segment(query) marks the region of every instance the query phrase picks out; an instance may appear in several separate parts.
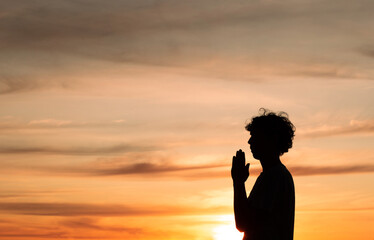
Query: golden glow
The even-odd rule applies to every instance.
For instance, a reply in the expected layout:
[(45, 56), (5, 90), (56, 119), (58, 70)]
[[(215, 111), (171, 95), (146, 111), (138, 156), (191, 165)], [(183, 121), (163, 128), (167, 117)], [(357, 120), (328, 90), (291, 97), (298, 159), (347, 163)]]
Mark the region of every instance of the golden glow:
[(219, 219), (225, 223), (223, 224), (218, 226), (213, 229), (213, 239), (216, 240), (228, 240), (226, 239), (235, 240), (242, 240), (243, 236), (243, 233), (241, 233), (236, 229), (234, 220), (232, 215), (221, 215)]

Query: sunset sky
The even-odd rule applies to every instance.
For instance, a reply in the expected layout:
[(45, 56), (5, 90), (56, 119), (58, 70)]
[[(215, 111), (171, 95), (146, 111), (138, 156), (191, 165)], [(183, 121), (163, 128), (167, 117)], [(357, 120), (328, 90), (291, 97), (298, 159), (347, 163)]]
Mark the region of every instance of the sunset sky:
[(246, 0), (125, 0), (121, 1), (77, 0), (52, 1), (48, 0), (1, 0), (0, 8), (0, 240), (70, 239), (97, 240), (129, 239), (134, 240), (239, 240), (242, 236), (235, 228), (233, 220), (233, 194), (230, 173), (232, 155), (242, 148), (251, 164), (249, 179), (246, 184), (248, 194), (261, 169), (260, 163), (252, 158), (247, 142), (250, 134), (243, 127), (262, 107), (275, 111), (286, 111), (296, 127), (294, 147), (281, 158), (294, 177), (296, 194), (295, 240), (374, 240), (374, 0)]

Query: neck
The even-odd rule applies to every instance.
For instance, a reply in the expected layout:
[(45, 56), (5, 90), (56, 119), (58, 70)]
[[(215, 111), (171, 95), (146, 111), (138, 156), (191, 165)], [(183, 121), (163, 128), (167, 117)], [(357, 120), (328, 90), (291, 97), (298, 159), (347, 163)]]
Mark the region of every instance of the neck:
[(260, 162), (262, 166), (264, 172), (267, 171), (274, 166), (280, 164), (281, 162), (279, 156), (273, 156), (271, 157), (266, 157), (260, 160)]

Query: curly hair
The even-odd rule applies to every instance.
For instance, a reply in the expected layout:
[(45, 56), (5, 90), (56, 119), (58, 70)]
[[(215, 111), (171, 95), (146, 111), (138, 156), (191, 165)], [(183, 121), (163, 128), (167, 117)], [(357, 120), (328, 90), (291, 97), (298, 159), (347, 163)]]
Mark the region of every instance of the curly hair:
[(250, 123), (248, 123), (244, 128), (250, 132), (255, 131), (259, 129), (263, 130), (267, 134), (273, 136), (277, 136), (279, 140), (279, 145), (278, 147), (279, 155), (283, 155), (283, 153), (288, 152), (288, 149), (292, 148), (293, 141), (294, 135), (296, 129), (294, 125), (290, 121), (288, 118), (288, 114), (284, 112), (280, 112), (276, 113), (260, 107), (259, 111), (260, 115), (252, 118)]

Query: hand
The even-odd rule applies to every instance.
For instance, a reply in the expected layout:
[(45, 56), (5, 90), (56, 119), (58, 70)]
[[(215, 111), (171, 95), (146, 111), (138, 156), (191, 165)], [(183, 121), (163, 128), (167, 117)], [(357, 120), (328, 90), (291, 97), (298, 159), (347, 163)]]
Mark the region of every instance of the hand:
[(249, 168), (250, 164), (245, 165), (245, 154), (240, 148), (240, 150), (236, 152), (236, 156), (233, 156), (231, 172), (232, 180), (233, 178), (234, 183), (244, 183), (247, 179), (249, 176)]

